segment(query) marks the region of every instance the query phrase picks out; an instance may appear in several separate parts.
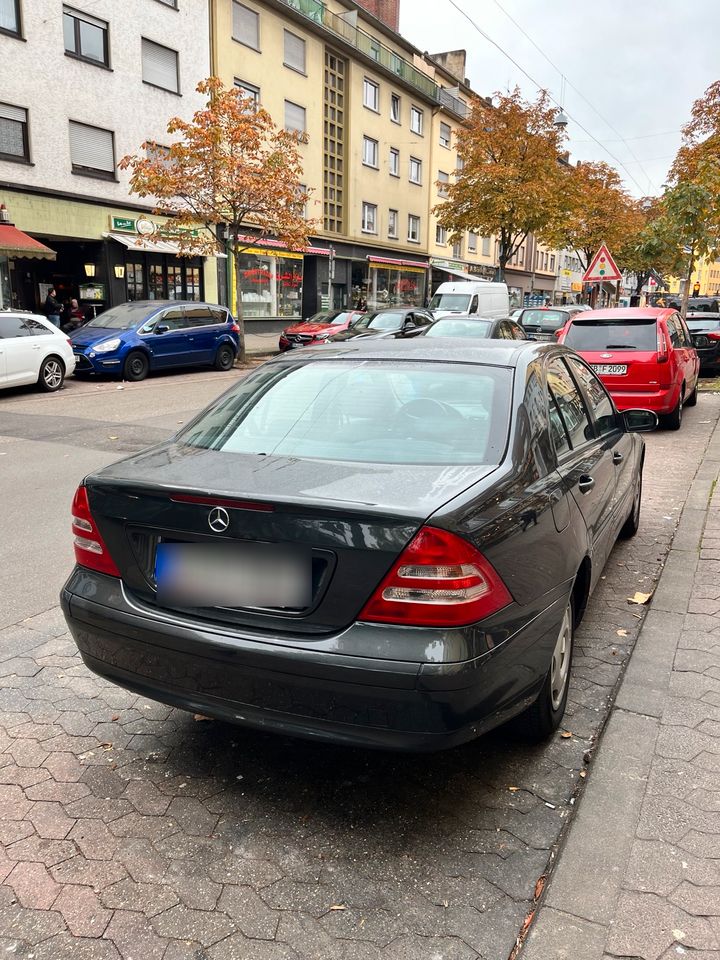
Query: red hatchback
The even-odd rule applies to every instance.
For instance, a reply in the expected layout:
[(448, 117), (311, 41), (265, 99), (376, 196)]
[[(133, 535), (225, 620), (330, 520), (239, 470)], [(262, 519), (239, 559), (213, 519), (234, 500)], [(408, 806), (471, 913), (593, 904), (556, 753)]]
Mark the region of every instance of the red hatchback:
[(593, 368), (608, 389), (618, 409), (643, 408), (654, 411), (666, 427), (676, 430), (680, 427), (684, 405), (694, 406), (697, 400), (697, 383), (699, 372), (699, 358), (686, 325), (676, 310), (653, 308), (617, 308), (585, 312), (572, 318), (559, 333), (559, 341), (576, 350)]
[(279, 350), (282, 351), (314, 344), (325, 343), (330, 336), (347, 329), (358, 319), (364, 315), (364, 311), (354, 310), (338, 310), (329, 312), (325, 311), (316, 314), (309, 319), (285, 329), (279, 337)]

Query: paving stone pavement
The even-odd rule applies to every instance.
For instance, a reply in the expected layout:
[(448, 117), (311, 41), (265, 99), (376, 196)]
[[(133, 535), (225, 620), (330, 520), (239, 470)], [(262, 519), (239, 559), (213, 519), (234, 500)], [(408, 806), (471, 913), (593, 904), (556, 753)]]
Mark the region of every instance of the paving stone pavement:
[[(542, 747), (528, 747), (502, 731), (455, 751), (429, 756), (402, 756), (328, 747), (255, 733), (191, 716), (125, 692), (91, 675), (81, 662), (57, 606), (0, 632), (0, 947), (11, 957), (33, 960), (356, 960), (508, 960), (569, 818), (595, 741), (646, 611), (625, 599), (636, 591), (651, 591), (670, 546), (679, 515), (720, 412), (720, 397), (704, 395), (679, 432), (649, 435), (641, 532), (633, 541), (617, 545), (580, 629), (565, 733)], [(720, 930), (717, 916), (698, 915), (696, 891), (711, 905), (719, 880), (705, 860), (708, 843), (718, 856), (720, 694), (720, 587), (720, 524), (710, 525), (667, 716), (663, 716), (663, 756), (658, 759), (631, 863), (637, 863), (626, 893), (624, 951), (638, 928), (638, 905), (652, 897), (659, 916), (681, 916), (686, 940), (700, 959)], [(655, 863), (678, 861), (673, 889), (654, 885)], [(673, 956), (658, 936), (658, 957)]]

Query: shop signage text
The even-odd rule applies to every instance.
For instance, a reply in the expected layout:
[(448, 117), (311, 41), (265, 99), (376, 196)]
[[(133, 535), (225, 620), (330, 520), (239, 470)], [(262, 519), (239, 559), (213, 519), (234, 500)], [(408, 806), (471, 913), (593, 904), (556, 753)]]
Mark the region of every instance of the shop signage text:
[(111, 219), (111, 230), (119, 232), (136, 232), (136, 221), (134, 218), (130, 218), (113, 216)]

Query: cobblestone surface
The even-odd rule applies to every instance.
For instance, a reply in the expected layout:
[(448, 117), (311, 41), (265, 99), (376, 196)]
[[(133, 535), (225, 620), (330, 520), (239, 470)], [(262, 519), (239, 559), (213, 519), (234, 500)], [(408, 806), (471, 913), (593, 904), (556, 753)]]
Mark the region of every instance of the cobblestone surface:
[[(540, 748), (521, 744), (502, 731), (448, 754), (406, 757), (313, 745), (201, 720), (119, 690), (89, 673), (80, 660), (56, 606), (0, 632), (0, 944), (12, 957), (37, 960), (142, 958), (186, 960), (507, 960), (560, 834), (572, 811), (586, 755), (608, 711), (608, 704), (645, 612), (625, 599), (637, 590), (650, 593), (669, 546), (680, 509), (720, 409), (720, 398), (703, 396), (678, 433), (649, 435), (641, 533), (631, 542), (617, 545), (580, 629), (565, 733)], [(639, 898), (656, 898), (658, 922), (677, 917), (688, 945), (705, 951), (719, 931), (718, 916), (692, 914), (689, 884), (713, 903), (720, 881), (697, 853), (708, 842), (720, 847), (717, 831), (720, 785), (716, 734), (720, 725), (720, 589), (720, 524), (708, 529), (701, 577), (666, 725), (663, 761), (657, 765), (634, 860), (637, 864), (618, 935), (626, 955), (636, 934)], [(678, 856), (678, 883), (670, 890), (653, 888), (653, 862)], [(658, 958), (668, 947), (667, 938), (655, 933)], [(706, 772), (699, 786), (693, 777), (699, 761)]]

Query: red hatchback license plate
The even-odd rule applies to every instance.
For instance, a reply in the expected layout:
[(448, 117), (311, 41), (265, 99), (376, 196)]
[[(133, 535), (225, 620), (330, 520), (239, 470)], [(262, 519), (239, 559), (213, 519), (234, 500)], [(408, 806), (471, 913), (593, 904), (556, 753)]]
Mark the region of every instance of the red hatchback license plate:
[(312, 567), (309, 553), (266, 544), (248, 544), (166, 543), (162, 542), (157, 545), (155, 568), (158, 602), (183, 607), (236, 607), (302, 609), (310, 605), (312, 592)]
[(599, 375), (627, 375), (627, 364), (591, 364), (593, 370)]

